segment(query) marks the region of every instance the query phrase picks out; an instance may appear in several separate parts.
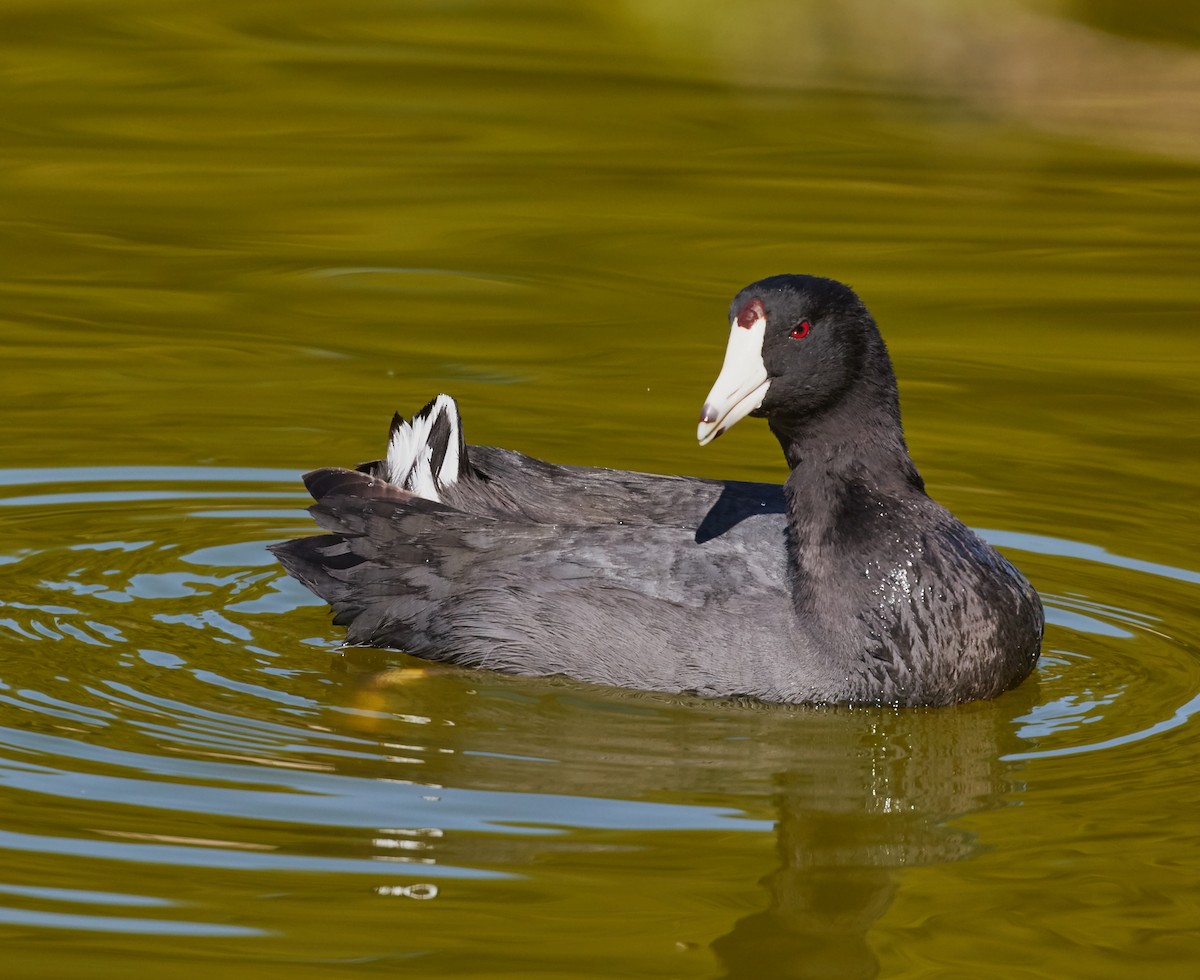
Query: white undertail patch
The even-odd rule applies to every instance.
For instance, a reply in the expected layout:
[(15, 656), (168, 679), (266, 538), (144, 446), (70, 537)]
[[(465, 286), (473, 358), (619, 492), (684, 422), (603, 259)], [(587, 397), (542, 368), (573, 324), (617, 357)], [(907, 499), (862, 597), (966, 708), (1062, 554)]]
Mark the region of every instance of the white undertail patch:
[(385, 478), (391, 483), (419, 496), (437, 502), (442, 502), (441, 491), (457, 482), (463, 455), (461, 422), (456, 402), (448, 394), (440, 394), (408, 422), (397, 415), (393, 422), (384, 463)]

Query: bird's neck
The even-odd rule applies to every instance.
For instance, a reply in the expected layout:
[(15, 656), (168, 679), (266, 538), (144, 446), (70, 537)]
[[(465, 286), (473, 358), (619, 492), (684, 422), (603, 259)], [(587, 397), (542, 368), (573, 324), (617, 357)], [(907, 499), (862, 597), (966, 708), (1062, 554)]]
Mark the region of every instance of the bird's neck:
[(780, 444), (790, 469), (786, 487), (795, 492), (826, 487), (834, 489), (849, 483), (861, 483), (884, 492), (900, 494), (924, 491), (924, 485), (909, 455), (902, 428), (897, 390), (893, 374), (889, 370), (872, 379), (861, 379), (833, 405), (822, 411), (794, 419), (769, 419), (769, 425)]
[(829, 411), (789, 426), (771, 419), (771, 427), (780, 442), (791, 470), (784, 487), (789, 515), (789, 534), (799, 573), (795, 598), (799, 607), (805, 606), (807, 597), (843, 592), (849, 595), (862, 588), (866, 564), (886, 559), (892, 550), (905, 547), (910, 510), (916, 501), (925, 498), (924, 484), (909, 455), (900, 423), (898, 403), (893, 382), (891, 389), (850, 391)]

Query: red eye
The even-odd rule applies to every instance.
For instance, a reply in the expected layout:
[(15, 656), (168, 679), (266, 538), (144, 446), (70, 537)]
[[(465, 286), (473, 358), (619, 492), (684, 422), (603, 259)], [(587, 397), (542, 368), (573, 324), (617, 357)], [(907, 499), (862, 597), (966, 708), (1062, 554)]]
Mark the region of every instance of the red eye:
[(790, 333), (790, 337), (797, 340), (802, 339), (807, 336), (811, 328), (809, 320), (802, 320), (799, 324), (794, 327)]

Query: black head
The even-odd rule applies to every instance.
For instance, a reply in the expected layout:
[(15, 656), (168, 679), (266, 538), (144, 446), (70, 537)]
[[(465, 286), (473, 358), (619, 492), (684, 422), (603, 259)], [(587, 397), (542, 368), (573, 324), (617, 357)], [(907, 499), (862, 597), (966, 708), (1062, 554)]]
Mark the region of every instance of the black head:
[(804, 275), (776, 275), (741, 289), (730, 305), (731, 334), (724, 365), (704, 407), (698, 435), (703, 445), (747, 415), (767, 418), (778, 435), (808, 427), (837, 406), (875, 405), (898, 418), (894, 378), (885, 345), (866, 307), (850, 288), (834, 280)]

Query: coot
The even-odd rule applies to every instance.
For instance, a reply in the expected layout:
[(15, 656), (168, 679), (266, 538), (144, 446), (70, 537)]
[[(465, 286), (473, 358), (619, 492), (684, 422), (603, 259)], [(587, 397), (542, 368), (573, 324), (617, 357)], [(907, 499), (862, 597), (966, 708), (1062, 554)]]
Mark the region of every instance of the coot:
[(395, 417), (385, 458), (350, 469), (325, 468), (305, 475), (315, 521), (328, 533), (276, 544), (272, 549), (288, 572), (331, 605), (349, 643), (397, 649), (430, 660), (528, 675), (561, 674), (584, 681), (641, 689), (791, 702), (941, 705), (995, 696), (1024, 680), (1038, 659), (1044, 620), (1039, 595), (1016, 568), (929, 496), (905, 446), (893, 367), (874, 321), (853, 290), (838, 282), (811, 276), (783, 275), (760, 280), (739, 292), (730, 306), (730, 336), (723, 366), (702, 410), (697, 437), (705, 445), (746, 415), (765, 418), (791, 469), (784, 485), (712, 480), (550, 464), (507, 449), (466, 445), (457, 404), (441, 394), (410, 421)]

